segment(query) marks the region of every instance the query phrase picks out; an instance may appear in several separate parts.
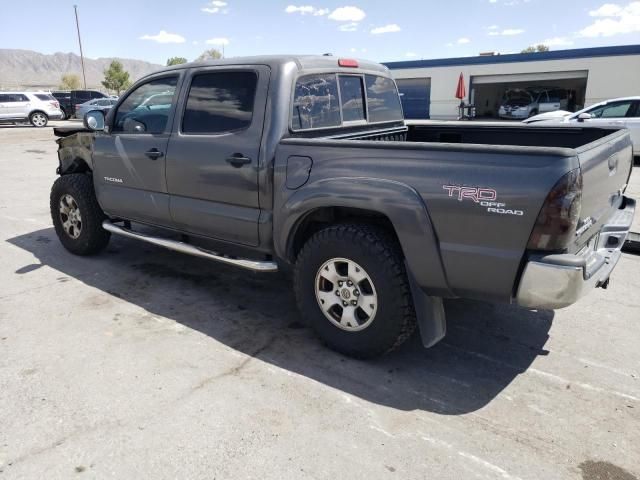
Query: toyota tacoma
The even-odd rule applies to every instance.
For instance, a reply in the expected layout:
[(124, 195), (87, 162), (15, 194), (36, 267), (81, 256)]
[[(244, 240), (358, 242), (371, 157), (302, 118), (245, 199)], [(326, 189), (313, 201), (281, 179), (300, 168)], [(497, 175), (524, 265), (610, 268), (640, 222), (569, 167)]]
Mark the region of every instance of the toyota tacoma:
[(467, 298), (518, 304), (525, 308), (554, 309), (569, 306), (595, 287), (606, 287), (632, 222), (636, 201), (623, 195), (632, 169), (632, 145), (627, 130), (604, 127), (494, 125), (405, 122), (396, 85), (387, 68), (372, 62), (326, 56), (268, 56), (230, 59), (174, 66), (142, 78), (125, 93), (105, 118), (101, 111), (87, 112), (83, 128), (58, 128), (59, 175), (51, 190), (50, 205), (55, 232), (66, 249), (77, 255), (96, 254), (106, 247), (113, 233), (260, 273), (291, 268), (300, 314), (331, 348), (356, 357), (371, 357), (390, 351), (407, 339), (417, 326), (425, 348), (433, 345), (446, 335), (444, 298)]

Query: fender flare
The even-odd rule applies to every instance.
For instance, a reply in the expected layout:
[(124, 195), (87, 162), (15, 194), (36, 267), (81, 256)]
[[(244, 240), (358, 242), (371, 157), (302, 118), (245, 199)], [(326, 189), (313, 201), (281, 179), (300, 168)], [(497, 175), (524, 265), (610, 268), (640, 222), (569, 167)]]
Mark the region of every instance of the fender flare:
[(426, 206), (417, 191), (408, 185), (390, 180), (365, 177), (339, 177), (323, 179), (306, 185), (298, 190), (276, 207), (274, 219), (274, 248), (277, 255), (284, 259), (291, 259), (292, 242), (303, 219), (315, 210), (328, 207), (342, 207), (355, 208), (375, 212), (386, 216), (392, 224), (404, 254), (409, 273), (421, 290), (430, 295), (445, 297), (454, 297), (448, 285), (440, 253), (438, 240)]

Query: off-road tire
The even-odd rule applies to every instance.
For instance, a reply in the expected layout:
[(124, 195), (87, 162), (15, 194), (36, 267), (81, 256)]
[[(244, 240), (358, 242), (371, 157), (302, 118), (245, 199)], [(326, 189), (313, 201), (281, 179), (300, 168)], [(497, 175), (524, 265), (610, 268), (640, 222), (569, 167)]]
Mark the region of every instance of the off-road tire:
[[(358, 358), (369, 358), (379, 356), (395, 349), (411, 336), (416, 327), (416, 317), (404, 262), (397, 240), (383, 229), (368, 225), (354, 224), (337, 224), (318, 231), (307, 241), (298, 254), (294, 271), (294, 287), (299, 310), (305, 320), (329, 347), (343, 354)], [(343, 258), (354, 262), (362, 267), (371, 279), (377, 293), (377, 310), (370, 324), (361, 331), (346, 331), (333, 324), (321, 310), (316, 294), (316, 276), (324, 263), (333, 258)]]
[[(110, 233), (102, 228), (102, 222), (107, 218), (98, 203), (96, 197), (91, 176), (86, 174), (71, 174), (60, 176), (53, 184), (50, 197), (50, 207), (52, 219), (57, 236), (65, 248), (73, 254), (85, 256), (98, 253), (106, 247), (110, 238)], [(77, 205), (82, 220), (79, 237), (74, 238), (65, 231), (60, 211), (60, 202), (65, 195), (70, 195)]]
[(29, 121), (31, 125), (37, 128), (41, 128), (45, 127), (48, 123), (48, 117), (45, 113), (40, 111), (35, 111), (37, 112), (32, 112), (29, 116)]

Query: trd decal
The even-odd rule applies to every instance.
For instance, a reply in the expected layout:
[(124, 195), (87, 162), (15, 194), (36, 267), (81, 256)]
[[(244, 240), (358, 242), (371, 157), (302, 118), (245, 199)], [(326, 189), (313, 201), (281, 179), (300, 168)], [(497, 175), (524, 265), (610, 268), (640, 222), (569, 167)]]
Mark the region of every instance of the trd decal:
[(470, 199), (477, 203), (481, 201), (492, 201), (497, 199), (497, 193), (494, 189), (486, 188), (471, 187), (451, 185), (443, 185), (443, 189), (447, 190), (449, 198), (455, 196), (460, 201), (466, 198)]
[(448, 196), (456, 199), (461, 202), (467, 199), (486, 208), (486, 212), (507, 215), (523, 216), (524, 212), (520, 210), (507, 209), (505, 203), (497, 202), (497, 191), (491, 188), (462, 186), (456, 185), (442, 185), (443, 189), (447, 191)]

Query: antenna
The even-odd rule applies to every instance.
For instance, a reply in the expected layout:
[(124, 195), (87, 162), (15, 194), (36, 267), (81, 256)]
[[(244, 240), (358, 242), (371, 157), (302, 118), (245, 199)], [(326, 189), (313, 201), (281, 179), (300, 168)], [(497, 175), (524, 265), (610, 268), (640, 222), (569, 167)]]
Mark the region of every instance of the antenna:
[(74, 5), (75, 16), (77, 31), (78, 38), (80, 51), (82, 69), (83, 79), (84, 89), (87, 89), (84, 61), (82, 46), (79, 25), (77, 7), (77, 5)]

